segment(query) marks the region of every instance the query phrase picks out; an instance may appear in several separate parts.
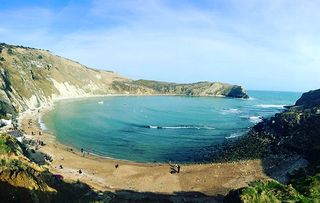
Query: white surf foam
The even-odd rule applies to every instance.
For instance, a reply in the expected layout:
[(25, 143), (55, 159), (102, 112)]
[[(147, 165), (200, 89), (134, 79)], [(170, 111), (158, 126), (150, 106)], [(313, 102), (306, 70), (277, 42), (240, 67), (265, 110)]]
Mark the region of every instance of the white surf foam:
[(154, 126), (150, 125), (152, 126), (146, 126), (153, 129), (196, 129), (200, 130), (198, 129), (204, 129), (213, 130), (216, 128), (205, 126)]
[(284, 109), (284, 106), (287, 106), (282, 104), (281, 105), (271, 104), (260, 104), (255, 106), (258, 106), (256, 107), (265, 108), (271, 108)]
[(42, 117), (39, 117), (38, 122), (41, 130), (43, 131), (47, 131), (48, 129), (45, 124), (42, 120)]
[(239, 114), (242, 112), (238, 109), (234, 108), (232, 108), (228, 109), (222, 110), (222, 114), (225, 114), (223, 115), (228, 114)]
[(250, 116), (249, 118), (250, 122), (254, 123), (258, 123), (261, 122), (263, 117), (261, 116)]
[(229, 139), (230, 139), (238, 137), (243, 135), (245, 132), (235, 132), (237, 133), (233, 133), (229, 136), (224, 138)]

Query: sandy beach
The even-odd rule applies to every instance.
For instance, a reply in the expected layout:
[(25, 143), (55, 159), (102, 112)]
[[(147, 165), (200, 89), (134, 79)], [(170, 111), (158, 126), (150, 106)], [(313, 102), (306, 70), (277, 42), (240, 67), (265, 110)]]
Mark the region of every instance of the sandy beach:
[[(141, 192), (147, 192), (171, 194), (178, 192), (199, 192), (208, 195), (216, 195), (220, 194), (224, 195), (232, 189), (243, 187), (253, 180), (268, 178), (263, 172), (263, 168), (260, 160), (243, 161), (234, 163), (193, 164), (182, 164), (180, 173), (171, 174), (169, 164), (151, 164), (137, 163), (100, 157), (86, 153), (81, 153), (80, 150), (64, 145), (56, 140), (54, 135), (42, 131), (39, 124), (38, 119), (52, 108), (47, 108), (37, 109), (24, 113), (20, 118), (20, 130), (23, 131), (26, 138), (36, 141), (42, 141), (46, 144), (35, 151), (37, 153), (31, 153), (34, 160), (39, 161), (44, 158), (42, 153), (50, 155), (53, 160), (48, 166), (50, 171), (55, 174), (61, 174), (66, 179), (75, 180), (79, 180), (86, 183), (95, 189), (105, 191), (130, 190)], [(82, 173), (79, 173), (80, 168)]]

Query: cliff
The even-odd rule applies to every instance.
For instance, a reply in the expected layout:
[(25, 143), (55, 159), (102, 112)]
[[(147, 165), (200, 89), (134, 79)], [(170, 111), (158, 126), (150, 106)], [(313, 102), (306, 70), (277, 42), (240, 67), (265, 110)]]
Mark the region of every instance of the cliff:
[(258, 182), (251, 183), (249, 187), (230, 192), (225, 202), (250, 202), (255, 201), (278, 202), (288, 201), (297, 202), (312, 202), (317, 199), (320, 199), (320, 158), (319, 160), (320, 149), (320, 89), (303, 94), (296, 104), (287, 108), (284, 112), (278, 114), (254, 126), (250, 132), (245, 136), (231, 143), (227, 144), (220, 154), (223, 160), (236, 160), (241, 159), (262, 158), (266, 174), (279, 181), (288, 185), (282, 184), (276, 181)]
[(115, 196), (110, 192), (98, 193), (94, 191), (87, 185), (78, 181), (65, 181), (50, 172), (45, 166), (41, 166), (31, 161), (28, 157), (28, 151), (15, 138), (10, 135), (2, 134), (0, 138), (0, 196), (1, 202), (24, 202), (28, 203), (35, 202), (108, 202)]
[(2, 109), (12, 112), (20, 112), (32, 108), (38, 107), (42, 105), (51, 104), (54, 99), (66, 97), (72, 97), (105, 94), (128, 94), (145, 95), (162, 94), (179, 95), (202, 96), (221, 96), (241, 98), (249, 98), (242, 86), (238, 86), (215, 82), (215, 83), (206, 82), (190, 84), (180, 84), (159, 82), (155, 81), (139, 80), (135, 81), (124, 77), (111, 71), (100, 70), (89, 68), (74, 61), (58, 56), (54, 55), (48, 51), (26, 47), (9, 45), (1, 43), (0, 46), (0, 80), (1, 84), (0, 91), (0, 102)]

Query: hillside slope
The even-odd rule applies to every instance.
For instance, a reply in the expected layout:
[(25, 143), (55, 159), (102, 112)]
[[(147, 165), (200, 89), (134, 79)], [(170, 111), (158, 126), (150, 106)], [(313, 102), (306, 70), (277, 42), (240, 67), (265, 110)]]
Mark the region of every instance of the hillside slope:
[(105, 94), (131, 94), (142, 95), (165, 94), (179, 95), (202, 96), (222, 96), (242, 98), (249, 98), (245, 91), (241, 86), (232, 85), (221, 83), (214, 83), (206, 82), (191, 84), (180, 84), (141, 80), (135, 81), (124, 77), (110, 71), (92, 69), (71, 60), (58, 56), (54, 55), (48, 51), (18, 46), (3, 44), (0, 44), (0, 80), (1, 84), (0, 91), (0, 104), (9, 110), (12, 103), (13, 109), (18, 112), (52, 103), (54, 99), (65, 97), (72, 97)]
[[(263, 159), (264, 169), (267, 175), (279, 181), (263, 182), (257, 182), (251, 183), (249, 187), (230, 192), (225, 202), (317, 202), (320, 198), (320, 160), (319, 156), (320, 152), (320, 89), (302, 94), (304, 95), (297, 101), (295, 105), (288, 107), (286, 111), (277, 114), (269, 119), (267, 119), (253, 127), (247, 136), (240, 138), (233, 143), (229, 143), (219, 155), (222, 159), (226, 161), (244, 159), (259, 158)], [(286, 184), (278, 183), (281, 182)]]

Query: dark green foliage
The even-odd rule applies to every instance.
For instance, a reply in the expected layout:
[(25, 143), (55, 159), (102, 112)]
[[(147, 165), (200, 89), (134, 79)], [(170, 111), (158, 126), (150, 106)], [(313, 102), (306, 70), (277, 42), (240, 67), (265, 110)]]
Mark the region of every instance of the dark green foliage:
[(307, 202), (317, 202), (320, 198), (320, 174), (315, 175), (306, 177), (300, 174), (299, 173), (299, 178), (292, 183), (293, 184), (285, 185), (280, 183), (272, 180), (266, 181), (255, 181), (250, 183), (248, 187), (241, 189), (237, 191), (233, 191), (228, 194), (225, 202), (229, 202), (232, 200), (239, 200), (236, 202), (249, 202), (247, 203), (256, 202)]
[(36, 80), (37, 79), (33, 71), (31, 70), (30, 69), (31, 76), (33, 80)]
[(5, 91), (12, 91), (11, 87), (10, 74), (8, 70), (6, 68), (2, 74), (1, 72), (1, 75), (3, 79), (4, 83), (4, 87), (3, 87)]
[(315, 165), (317, 166), (310, 166), (304, 169), (301, 169), (294, 174), (291, 178), (290, 182), (297, 191), (298, 191), (305, 196), (310, 198), (313, 199), (319, 199), (320, 201), (320, 166)]
[(302, 193), (297, 187), (297, 185), (285, 185), (278, 182), (271, 180), (265, 181), (259, 180), (261, 181), (256, 181), (249, 183), (248, 187), (232, 191), (227, 195), (224, 202), (228, 203), (230, 202), (234, 203), (238, 202), (245, 203), (258, 202), (256, 203), (273, 202), (299, 202), (303, 203), (316, 202), (320, 199), (319, 193), (319, 189), (320, 185), (318, 176), (313, 176), (304, 181), (306, 183), (299, 183), (298, 187), (305, 187), (309, 192)]
[(0, 100), (0, 118), (2, 118), (6, 117), (6, 116), (8, 113), (13, 115), (17, 114), (16, 113), (12, 105), (11, 105), (6, 102)]
[(0, 52), (1, 54), (1, 50), (4, 48), (11, 48), (9, 49), (19, 48), (28, 49), (35, 50), (35, 48), (22, 46), (23, 45), (11, 45), (4, 43), (0, 43)]
[(284, 185), (275, 181), (255, 181), (251, 183), (250, 183), (248, 187), (243, 189), (242, 189), (240, 198), (242, 202), (297, 202), (307, 202), (309, 198), (302, 195), (290, 185)]
[(155, 90), (159, 92), (160, 93), (168, 93), (170, 90), (173, 91), (176, 89), (177, 84), (173, 83), (160, 82), (156, 81), (148, 80), (136, 80), (138, 81), (134, 81), (134, 84), (142, 85)]
[(27, 170), (25, 169), (29, 168), (23, 163), (19, 160), (15, 159), (13, 159), (11, 160), (6, 162), (4, 167), (5, 167), (6, 170), (17, 171)]
[(39, 59), (43, 59), (43, 56), (42, 55), (38, 55), (37, 59), (38, 58)]
[[(4, 57), (0, 57), (0, 61), (6, 61)], [(0, 51), (0, 53), (1, 53), (1, 52)]]
[(10, 135), (2, 134), (4, 135), (0, 135), (0, 154), (7, 153), (16, 153), (16, 149), (18, 145), (16, 140), (12, 137)]
[(10, 48), (8, 48), (7, 52), (9, 55), (13, 55), (14, 53), (12, 49)]

